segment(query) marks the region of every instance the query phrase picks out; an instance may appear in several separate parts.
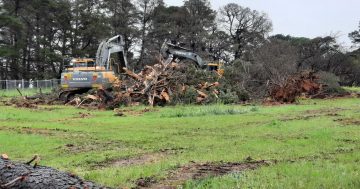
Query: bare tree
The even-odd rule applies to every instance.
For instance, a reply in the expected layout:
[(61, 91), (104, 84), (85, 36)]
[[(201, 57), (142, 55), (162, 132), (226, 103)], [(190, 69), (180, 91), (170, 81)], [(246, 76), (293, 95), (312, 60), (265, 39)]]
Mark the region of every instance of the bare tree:
[(298, 56), (298, 52), (296, 47), (291, 45), (290, 42), (279, 40), (271, 40), (258, 49), (255, 53), (254, 60), (255, 69), (253, 71), (254, 78), (257, 78), (261, 80), (265, 83), (264, 81), (268, 81), (274, 84), (280, 85), (284, 84), (289, 76), (293, 74), (297, 71), (296, 67)]
[(249, 48), (254, 47), (261, 43), (266, 36), (272, 29), (272, 23), (268, 17), (266, 13), (261, 13), (255, 10), (251, 10), (250, 8), (244, 7), (234, 3), (229, 3), (220, 9), (220, 14), (219, 21), (228, 34), (230, 35), (233, 41), (232, 48), (233, 46), (233, 52), (236, 59), (241, 58), (246, 50)]

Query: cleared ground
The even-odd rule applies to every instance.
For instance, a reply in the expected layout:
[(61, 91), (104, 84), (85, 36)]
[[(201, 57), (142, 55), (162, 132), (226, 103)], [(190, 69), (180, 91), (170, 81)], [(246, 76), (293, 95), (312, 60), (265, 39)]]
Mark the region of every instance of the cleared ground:
[(36, 153), (42, 156), (41, 164), (72, 172), (90, 180), (112, 187), (151, 187), (184, 185), (185, 188), (360, 188), (360, 98), (348, 98), (346, 99), (318, 100), (302, 100), (299, 105), (263, 106), (216, 105), (206, 106), (181, 106), (149, 109), (145, 107), (125, 108), (123, 117), (114, 116), (114, 112), (79, 109), (62, 106), (43, 106), (36, 109), (22, 109), (0, 105), (0, 153), (7, 153), (12, 160), (27, 161)]

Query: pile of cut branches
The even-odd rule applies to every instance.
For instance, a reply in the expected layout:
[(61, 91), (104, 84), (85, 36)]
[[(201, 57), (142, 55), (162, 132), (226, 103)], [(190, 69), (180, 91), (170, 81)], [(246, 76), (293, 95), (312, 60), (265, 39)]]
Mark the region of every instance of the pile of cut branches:
[(210, 83), (205, 81), (197, 81), (200, 82), (196, 85), (192, 85), (188, 83), (186, 75), (187, 75), (186, 70), (177, 63), (167, 63), (161, 61), (153, 66), (147, 66), (139, 73), (135, 73), (129, 70), (124, 69), (129, 78), (124, 80), (123, 83), (127, 88), (125, 92), (133, 101), (140, 102), (146, 99), (147, 103), (152, 106), (155, 105), (162, 105), (167, 103), (171, 103), (175, 97), (181, 98), (182, 95), (186, 93), (189, 88), (195, 89), (194, 99), (195, 98), (197, 103), (202, 103), (208, 98), (210, 94), (214, 94), (216, 96), (219, 92), (215, 89), (220, 84), (217, 82)]
[[(186, 65), (182, 65), (172, 62), (168, 63), (159, 60), (159, 62), (152, 66), (145, 66), (140, 72), (136, 73), (124, 67), (124, 77), (118, 82), (113, 84), (113, 90), (110, 92), (103, 89), (93, 90), (88, 93), (82, 95), (78, 95), (66, 104), (70, 105), (86, 107), (96, 107), (102, 109), (113, 109), (123, 105), (129, 106), (143, 104), (153, 106), (157, 105), (162, 106), (168, 104), (174, 104), (185, 101), (189, 94), (195, 103), (204, 103), (211, 97), (218, 98), (219, 91), (215, 88), (220, 84), (217, 82), (209, 82), (197, 80), (196, 79), (197, 85), (191, 84), (195, 81), (188, 82)], [(189, 91), (193, 91), (190, 95)]]
[(286, 103), (294, 103), (298, 97), (303, 96), (311, 98), (311, 97), (316, 95), (320, 93), (322, 90), (324, 86), (319, 82), (319, 77), (312, 71), (304, 71), (291, 76), (287, 79), (285, 83), (281, 85), (277, 85), (275, 84), (271, 86), (269, 92), (271, 99), (277, 102)]

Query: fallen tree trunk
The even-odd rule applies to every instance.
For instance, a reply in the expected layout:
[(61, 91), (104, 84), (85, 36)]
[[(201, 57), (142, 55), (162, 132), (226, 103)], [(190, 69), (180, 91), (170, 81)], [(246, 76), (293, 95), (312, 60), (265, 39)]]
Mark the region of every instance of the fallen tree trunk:
[(62, 172), (52, 168), (43, 166), (31, 166), (27, 164), (14, 162), (0, 157), (0, 189), (16, 188), (19, 189), (43, 189), (50, 188), (59, 189), (68, 188), (66, 189), (91, 188), (96, 189), (105, 188), (98, 185), (92, 182), (86, 181), (70, 173)]

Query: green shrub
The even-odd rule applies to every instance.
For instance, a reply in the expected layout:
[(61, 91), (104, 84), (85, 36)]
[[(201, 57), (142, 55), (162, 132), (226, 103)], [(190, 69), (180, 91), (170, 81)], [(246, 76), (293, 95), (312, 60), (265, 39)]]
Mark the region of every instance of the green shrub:
[(220, 91), (219, 97), (219, 101), (225, 104), (230, 104), (237, 103), (239, 100), (239, 98), (237, 94), (235, 93), (237, 92), (233, 92), (229, 89), (225, 90), (227, 91)]
[(340, 86), (339, 81), (340, 83), (340, 78), (334, 74), (329, 72), (320, 72), (318, 73), (320, 81), (320, 82), (325, 85), (324, 90), (324, 92), (332, 94), (333, 93), (343, 93), (347, 92)]
[(183, 94), (180, 94), (176, 97), (175, 104), (195, 104), (196, 102), (196, 98), (198, 95), (197, 91), (196, 90), (193, 86), (188, 87), (186, 90), (185, 90)]

